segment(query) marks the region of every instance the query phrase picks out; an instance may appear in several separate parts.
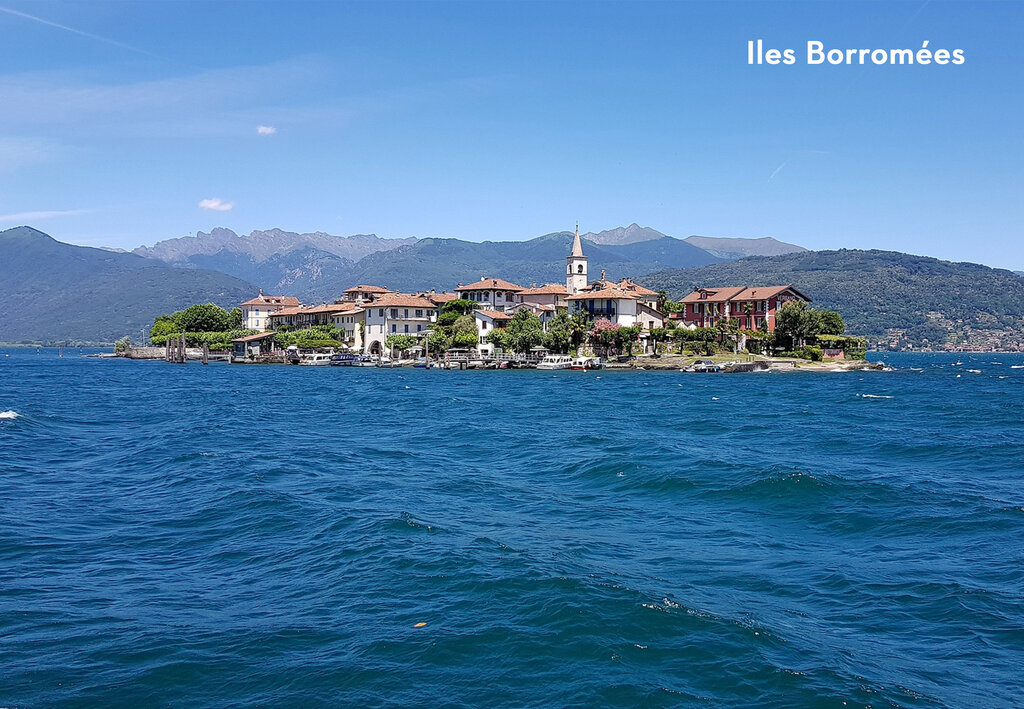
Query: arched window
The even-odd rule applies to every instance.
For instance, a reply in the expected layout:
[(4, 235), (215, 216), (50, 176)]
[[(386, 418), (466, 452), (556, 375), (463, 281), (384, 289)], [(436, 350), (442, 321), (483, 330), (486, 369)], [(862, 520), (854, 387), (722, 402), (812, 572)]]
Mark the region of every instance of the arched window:
[(583, 273), (583, 268), (584, 268), (583, 264), (579, 264), (578, 267), (578, 273), (581, 274)]

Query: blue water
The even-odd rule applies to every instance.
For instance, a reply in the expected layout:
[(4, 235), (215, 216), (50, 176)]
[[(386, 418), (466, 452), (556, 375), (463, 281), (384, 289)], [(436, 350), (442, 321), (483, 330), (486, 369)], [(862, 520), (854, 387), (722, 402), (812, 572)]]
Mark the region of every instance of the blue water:
[(582, 706), (1024, 707), (1024, 373), (1022, 355), (886, 355), (896, 372), (717, 375), (648, 372), (426, 371), (110, 362), (16, 348), (0, 352), (0, 412), (0, 448), (0, 707)]

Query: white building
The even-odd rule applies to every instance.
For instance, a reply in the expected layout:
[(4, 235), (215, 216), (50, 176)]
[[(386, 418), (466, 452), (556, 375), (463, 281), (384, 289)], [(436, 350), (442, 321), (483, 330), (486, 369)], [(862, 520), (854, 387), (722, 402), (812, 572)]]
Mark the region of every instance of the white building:
[(478, 344), (477, 348), (480, 353), (488, 355), (494, 354), (495, 346), (487, 340), (488, 335), (496, 329), (503, 328), (512, 317), (504, 312), (484, 309), (485, 310), (477, 310), (473, 312), (478, 332)]
[(364, 353), (384, 353), (389, 349), (386, 343), (388, 335), (409, 335), (423, 338), (436, 318), (440, 307), (425, 296), (396, 293), (388, 293), (379, 297), (372, 303), (363, 306), (365, 313), (365, 331), (363, 341)]
[(261, 288), (258, 296), (248, 301), (241, 303), (240, 307), (242, 312), (243, 328), (262, 332), (270, 328), (269, 316), (286, 308), (297, 307), (301, 304), (298, 298), (287, 296), (265, 296)]
[(500, 279), (483, 277), (480, 281), (466, 285), (460, 284), (454, 289), (456, 294), (461, 298), (479, 303), (481, 308), (487, 308), (502, 311), (507, 307), (516, 304), (516, 294), (523, 290), (522, 286)]

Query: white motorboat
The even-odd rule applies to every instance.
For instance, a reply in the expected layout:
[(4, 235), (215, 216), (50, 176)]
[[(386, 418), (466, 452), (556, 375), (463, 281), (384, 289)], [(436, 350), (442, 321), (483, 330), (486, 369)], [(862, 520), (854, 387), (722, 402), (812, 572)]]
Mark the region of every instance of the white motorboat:
[(304, 356), (299, 362), (299, 366), (329, 366), (331, 363), (331, 355), (324, 353), (312, 353)]
[(570, 369), (573, 363), (573, 359), (567, 355), (547, 355), (537, 364), (537, 369), (542, 370), (561, 370)]

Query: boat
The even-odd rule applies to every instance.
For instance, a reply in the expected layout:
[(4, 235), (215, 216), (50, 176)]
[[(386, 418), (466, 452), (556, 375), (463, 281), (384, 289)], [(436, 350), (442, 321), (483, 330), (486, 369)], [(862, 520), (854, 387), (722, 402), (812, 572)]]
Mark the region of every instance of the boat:
[(537, 369), (542, 370), (563, 370), (568, 369), (572, 366), (573, 360), (567, 355), (547, 355), (537, 364)]
[(365, 367), (377, 367), (378, 365), (379, 359), (372, 355), (360, 355), (354, 363), (354, 366)]
[(417, 368), (421, 368), (428, 369), (434, 367), (436, 363), (429, 361), (424, 357), (418, 357), (413, 364), (413, 367)]
[(335, 366), (354, 366), (360, 355), (353, 353), (338, 353), (340, 354), (331, 355), (330, 360), (330, 365)]
[(722, 366), (710, 360), (698, 360), (690, 367), (685, 371), (696, 372), (704, 373), (721, 371)]
[(602, 367), (601, 359), (594, 357), (578, 357), (573, 359), (571, 364), (570, 369), (575, 370), (584, 370), (601, 369)]
[(324, 353), (315, 353), (306, 355), (299, 361), (299, 365), (304, 366), (326, 366), (331, 364), (331, 359), (332, 355)]

